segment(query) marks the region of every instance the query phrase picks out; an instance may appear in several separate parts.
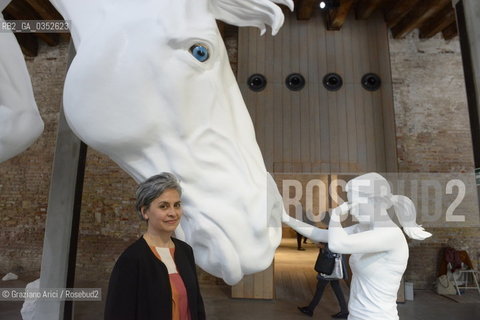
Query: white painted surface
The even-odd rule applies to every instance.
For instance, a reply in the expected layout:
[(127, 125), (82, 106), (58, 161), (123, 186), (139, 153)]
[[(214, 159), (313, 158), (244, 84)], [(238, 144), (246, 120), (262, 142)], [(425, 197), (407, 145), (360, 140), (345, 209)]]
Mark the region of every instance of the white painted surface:
[[(31, 82), (21, 50), (12, 32), (4, 31), (0, 33), (0, 141), (0, 163), (13, 157), (27, 149), (38, 137), (43, 131), (44, 125), (39, 113), (33, 94)], [(9, 4), (10, 0), (0, 0), (0, 23), (4, 22), (1, 11)]]

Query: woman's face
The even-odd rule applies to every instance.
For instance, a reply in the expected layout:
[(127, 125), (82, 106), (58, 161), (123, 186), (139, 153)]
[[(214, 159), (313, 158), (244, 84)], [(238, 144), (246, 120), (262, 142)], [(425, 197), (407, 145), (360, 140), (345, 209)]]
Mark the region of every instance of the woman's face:
[(178, 225), (183, 212), (182, 212), (180, 196), (176, 189), (167, 189), (158, 197), (153, 201), (147, 209), (142, 209), (142, 212), (145, 219), (148, 219), (149, 228), (153, 228), (155, 231), (160, 232), (173, 233)]

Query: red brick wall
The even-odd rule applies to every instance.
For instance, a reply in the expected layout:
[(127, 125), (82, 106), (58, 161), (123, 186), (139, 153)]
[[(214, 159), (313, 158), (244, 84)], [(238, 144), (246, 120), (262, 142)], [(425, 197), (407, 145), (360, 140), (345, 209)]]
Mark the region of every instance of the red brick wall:
[[(438, 35), (430, 40), (418, 40), (418, 33), (414, 32), (401, 40), (390, 39), (390, 46), (395, 109), (395, 114), (399, 171), (404, 172), (465, 172), (470, 173), (474, 171), (473, 155), (462, 63), (458, 38), (446, 42)], [(467, 225), (459, 228), (444, 228), (426, 229), (433, 233), (433, 237), (422, 242), (410, 240), (410, 257), (405, 280), (414, 282), (415, 288), (430, 288), (435, 279), (440, 249), (447, 244), (458, 249), (467, 250), (474, 264), (478, 266), (480, 251), (480, 229), (477, 224), (475, 228)], [(478, 210), (472, 214), (478, 214)]]
[(41, 46), (39, 54), (35, 59), (27, 57), (27, 66), (32, 77), (34, 94), (43, 119), (45, 123), (45, 130), (39, 139), (26, 151), (18, 156), (0, 164), (0, 275), (12, 271), (22, 274), (33, 276), (39, 273), (46, 213), (51, 172), (57, 127), (57, 121), (66, 66), (66, 54), (68, 46), (64, 43), (56, 47)]
[(84, 183), (84, 191), (82, 197), (82, 208), (80, 222), (80, 229), (77, 256), (77, 264), (76, 279), (105, 280), (110, 273), (114, 263), (122, 251), (132, 242), (141, 235), (144, 228), (144, 223), (140, 221), (134, 209), (134, 195), (136, 187), (136, 182), (107, 157), (89, 148), (87, 154), (87, 162)]

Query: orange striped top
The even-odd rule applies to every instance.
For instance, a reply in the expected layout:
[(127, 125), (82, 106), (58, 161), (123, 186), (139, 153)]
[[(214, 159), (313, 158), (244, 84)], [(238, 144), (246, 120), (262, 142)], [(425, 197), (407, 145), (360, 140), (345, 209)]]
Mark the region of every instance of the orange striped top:
[(166, 266), (169, 274), (169, 278), (172, 292), (172, 320), (191, 320), (190, 312), (188, 306), (188, 298), (186, 289), (183, 280), (177, 270), (174, 259), (174, 252), (175, 248), (162, 248), (153, 246), (149, 246), (152, 251), (158, 259), (162, 261)]

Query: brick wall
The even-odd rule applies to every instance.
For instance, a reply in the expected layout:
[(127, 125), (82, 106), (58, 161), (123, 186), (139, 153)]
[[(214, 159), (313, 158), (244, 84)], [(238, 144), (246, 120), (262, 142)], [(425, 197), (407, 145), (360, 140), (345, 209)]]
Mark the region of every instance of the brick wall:
[[(462, 69), (458, 40), (447, 42), (439, 38), (423, 41), (419, 40), (415, 33), (402, 40), (390, 40), (390, 44), (397, 130), (397, 143), (400, 170), (404, 172), (469, 172), (474, 169)], [(55, 47), (41, 46), (39, 55), (35, 58), (27, 58), (27, 64), (32, 77), (37, 102), (46, 126), (41, 138), (26, 152), (0, 165), (0, 275), (13, 270), (21, 276), (39, 276), (43, 236), (58, 114), (66, 67), (67, 43)], [(89, 148), (87, 157), (77, 262), (77, 279), (107, 280), (115, 260), (125, 247), (142, 233), (145, 226), (138, 219), (133, 209), (134, 181), (108, 158)], [(447, 243), (461, 249), (468, 249), (473, 262), (478, 265), (479, 256), (480, 228), (437, 228), (428, 230), (435, 235), (425, 242), (411, 242), (411, 256), (406, 276), (407, 280), (415, 282), (415, 288), (427, 288), (435, 278), (439, 249)], [(237, 49), (236, 32), (234, 28), (226, 30), (226, 44), (235, 72)], [(215, 281), (206, 274), (201, 273), (202, 281)]]
[(446, 42), (438, 36), (428, 40), (419, 40), (417, 32), (413, 32), (403, 40), (390, 39), (390, 46), (395, 113), (395, 120), (397, 128), (397, 146), (400, 171), (427, 172), (469, 172), (473, 170), (473, 156), (462, 64), (458, 38)]
[(55, 47), (41, 46), (37, 58), (26, 58), (27, 66), (32, 79), (35, 97), (43, 119), (45, 123), (45, 129), (40, 138), (26, 151), (20, 155), (0, 164), (0, 274), (12, 271), (31, 276), (38, 275), (42, 250), (44, 229), (51, 172), (57, 127), (57, 121), (66, 67), (66, 53), (69, 45), (65, 43)]
[(145, 224), (140, 221), (134, 210), (134, 195), (136, 187), (136, 182), (107, 157), (89, 148), (87, 154), (87, 161), (82, 199), (82, 208), (80, 222), (80, 231), (77, 256), (76, 279), (103, 280), (107, 279), (119, 254), (131, 243), (142, 234), (145, 229)]
[[(473, 172), (474, 168), (472, 146), (460, 48), (458, 38), (446, 42), (438, 35), (430, 40), (419, 40), (416, 31), (401, 40), (390, 39), (390, 46), (395, 114), (399, 171), (404, 172)], [(414, 282), (415, 288), (430, 288), (436, 277), (440, 249), (447, 244), (458, 249), (467, 250), (474, 265), (478, 265), (480, 256), (480, 229), (476, 223), (476, 227), (464, 226), (457, 228), (442, 228), (426, 229), (433, 233), (433, 237), (422, 242), (410, 241), (410, 258), (405, 280)], [(478, 209), (473, 208), (471, 214), (478, 214)]]

